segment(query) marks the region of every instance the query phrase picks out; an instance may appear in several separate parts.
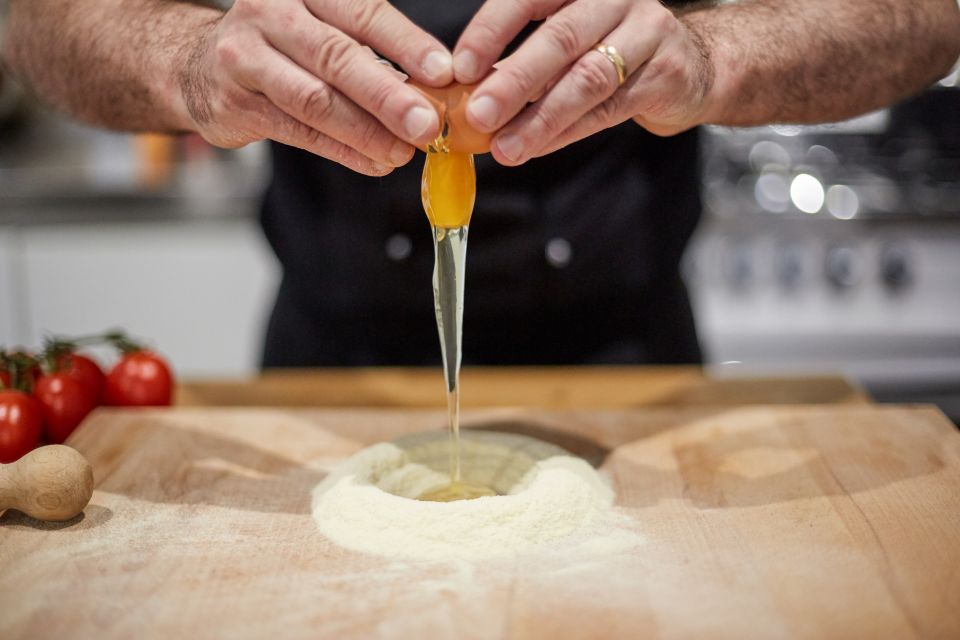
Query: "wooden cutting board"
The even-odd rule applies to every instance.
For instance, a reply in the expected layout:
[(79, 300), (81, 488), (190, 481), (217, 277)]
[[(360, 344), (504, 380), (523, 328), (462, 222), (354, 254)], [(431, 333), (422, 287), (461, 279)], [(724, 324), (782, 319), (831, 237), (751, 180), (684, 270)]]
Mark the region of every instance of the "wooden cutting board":
[[(557, 409), (610, 408), (635, 408), (651, 406), (869, 403), (869, 396), (853, 382), (837, 376), (770, 377), (716, 377), (698, 366), (645, 366), (507, 367), (464, 367), (462, 371), (463, 407), (476, 408), (530, 406)], [(365, 407), (445, 408), (446, 398), (436, 390), (442, 386), (442, 372), (436, 367), (340, 368), (332, 369), (270, 369), (250, 379), (188, 380), (177, 386), (176, 401), (178, 406)]]
[(619, 508), (644, 544), (609, 558), (586, 560), (575, 554), (549, 569), (524, 560), (443, 564), (384, 559), (340, 549), (319, 535), (309, 513), (311, 490), (337, 462), (367, 444), (443, 425), (443, 414), (435, 411), (210, 409), (95, 413), (70, 442), (93, 462), (98, 488), (82, 519), (64, 525), (44, 525), (11, 511), (0, 517), (0, 638), (141, 638), (319, 638), (650, 638), (960, 638), (960, 434), (939, 412), (925, 407), (774, 407), (622, 410), (553, 412), (489, 410), (468, 413), (466, 425), (535, 435), (569, 448), (601, 466), (615, 482)]

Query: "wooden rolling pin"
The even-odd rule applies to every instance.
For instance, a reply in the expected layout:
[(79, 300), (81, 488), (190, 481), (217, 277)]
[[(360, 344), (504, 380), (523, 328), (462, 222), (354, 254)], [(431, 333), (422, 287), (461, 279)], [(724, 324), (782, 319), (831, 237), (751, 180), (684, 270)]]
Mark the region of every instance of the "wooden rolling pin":
[(92, 496), (94, 480), (91, 465), (78, 451), (63, 445), (51, 445), (38, 448), (13, 463), (0, 466), (0, 512), (9, 509), (16, 509), (38, 520), (51, 521), (62, 521), (71, 519), (83, 511)]

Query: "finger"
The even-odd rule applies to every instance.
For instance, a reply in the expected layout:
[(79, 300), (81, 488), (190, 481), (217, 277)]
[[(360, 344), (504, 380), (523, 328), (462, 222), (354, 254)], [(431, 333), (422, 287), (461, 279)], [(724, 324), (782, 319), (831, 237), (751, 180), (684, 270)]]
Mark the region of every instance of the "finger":
[(480, 8), (465, 28), (454, 50), (454, 70), (457, 81), (467, 84), (479, 81), (489, 70), (501, 55), (507, 46), (529, 22), (544, 18), (563, 6), (569, 0), (487, 0)]
[(549, 142), (538, 150), (529, 154), (529, 158), (537, 158), (547, 155), (594, 134), (622, 123), (631, 118), (627, 111), (623, 109), (618, 100), (613, 98), (598, 105), (579, 120), (569, 126)]
[(470, 124), (482, 131), (495, 131), (511, 119), (542, 92), (547, 83), (579, 58), (619, 24), (628, 13), (628, 0), (581, 0), (566, 7), (552, 16), (541, 26), (477, 88), (468, 104), (467, 113)]
[(299, 16), (295, 14), (281, 27), (272, 23), (264, 30), (268, 43), (305, 69), (334, 87), (383, 123), (392, 133), (415, 146), (428, 144), (439, 134), (440, 122), (435, 110), (423, 95), (400, 80), (393, 71), (378, 63), (354, 40), (337, 29), (316, 19), (304, 8)]
[[(521, 164), (533, 156), (587, 113), (612, 96), (620, 87), (617, 65), (597, 50), (589, 50), (577, 60), (552, 88), (499, 131), (491, 145), (496, 160), (509, 165)], [(615, 48), (624, 60), (628, 77), (644, 64), (655, 51), (659, 41), (659, 34), (642, 30), (642, 15), (631, 16), (604, 39), (604, 43)]]
[(359, 151), (369, 158), (386, 165), (399, 166), (407, 163), (413, 156), (414, 148), (391, 133), (376, 119), (329, 85), (302, 69), (282, 54), (264, 44), (255, 49), (239, 63), (236, 79), (245, 88), (263, 93), (276, 106), (295, 119)]
[(398, 78), (405, 82), (410, 76), (396, 67), (393, 63), (379, 55), (371, 48), (363, 44), (362, 48), (365, 52), (369, 53), (378, 63), (395, 72)]
[[(538, 100), (541, 97), (555, 85), (562, 74), (562, 72), (551, 79), (532, 97), (531, 102)], [(493, 65), (493, 70), (497, 70), (503, 64), (508, 64), (512, 56), (508, 56), (501, 59)]]
[(667, 11), (650, 18), (652, 29), (661, 35), (655, 50), (641, 67), (629, 75), (624, 85), (611, 97), (596, 106), (577, 120), (552, 141), (532, 155), (540, 157), (599, 131), (632, 119), (648, 130), (658, 135), (671, 135), (690, 127), (690, 112), (702, 98), (702, 88), (692, 84), (691, 69), (700, 63), (695, 54), (684, 50), (684, 38), (677, 37), (679, 24)]
[(253, 116), (255, 132), (259, 137), (272, 139), (280, 143), (299, 148), (336, 162), (353, 170), (368, 176), (382, 176), (391, 172), (393, 168), (371, 160), (358, 151), (295, 119), (274, 105), (264, 96), (256, 96), (247, 110)]
[(445, 86), (454, 80), (452, 56), (441, 42), (417, 26), (386, 0), (307, 0), (307, 6), (318, 19), (328, 22), (359, 42), (369, 45), (395, 63), (417, 80), (438, 87)]
[(608, 99), (595, 106), (539, 150), (533, 153), (530, 157), (541, 157), (605, 129), (615, 126), (634, 117), (644, 109), (644, 105), (650, 104), (664, 94), (663, 82), (652, 82), (645, 72), (649, 66), (628, 78), (623, 86)]

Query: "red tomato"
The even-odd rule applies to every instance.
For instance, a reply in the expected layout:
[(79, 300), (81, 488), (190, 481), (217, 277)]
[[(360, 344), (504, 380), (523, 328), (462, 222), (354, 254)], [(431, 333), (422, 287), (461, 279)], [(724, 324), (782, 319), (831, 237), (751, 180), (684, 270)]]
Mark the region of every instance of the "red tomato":
[(0, 463), (12, 463), (33, 449), (39, 442), (42, 430), (42, 410), (37, 401), (21, 391), (0, 391)]
[(55, 444), (61, 444), (97, 405), (98, 401), (87, 386), (64, 372), (57, 372), (41, 377), (37, 382), (34, 389), (34, 397), (42, 404), (46, 440)]
[(69, 353), (57, 358), (57, 367), (58, 371), (79, 382), (87, 388), (89, 393), (98, 404), (102, 396), (106, 378), (97, 363), (89, 357), (75, 353)]
[(105, 403), (112, 406), (167, 406), (172, 403), (173, 377), (167, 364), (161, 357), (151, 351), (136, 351), (124, 354), (107, 375), (104, 391)]
[[(18, 387), (27, 390), (31, 389), (36, 380), (43, 374), (39, 364), (34, 364), (26, 369), (21, 368), (20, 378)], [(10, 389), (12, 384), (12, 373), (6, 364), (0, 364), (0, 381), (5, 389)], [(33, 360), (33, 355), (24, 351), (6, 352), (6, 357), (17, 358), (21, 358), (25, 360)]]

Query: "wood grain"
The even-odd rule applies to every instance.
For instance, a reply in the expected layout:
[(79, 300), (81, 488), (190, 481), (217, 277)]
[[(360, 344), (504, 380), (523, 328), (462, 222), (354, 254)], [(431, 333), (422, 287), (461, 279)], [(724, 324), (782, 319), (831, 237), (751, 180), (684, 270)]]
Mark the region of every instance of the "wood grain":
[(535, 435), (584, 454), (611, 476), (630, 528), (647, 541), (641, 547), (597, 561), (571, 555), (552, 568), (518, 560), (471, 565), (419, 563), (366, 556), (335, 547), (318, 533), (309, 513), (310, 489), (338, 462), (366, 444), (444, 425), (443, 412), (430, 410), (343, 410), (189, 409), (130, 412), (99, 410), (70, 442), (93, 462), (97, 488), (83, 518), (63, 525), (43, 524), (11, 511), (0, 517), (0, 637), (141, 638), (612, 638), (957, 638), (960, 626), (960, 434), (938, 411), (928, 408), (852, 406), (818, 407), (785, 406), (583, 411), (489, 410), (467, 412), (466, 425)]
[[(790, 378), (715, 378), (696, 367), (627, 367), (485, 368), (467, 367), (462, 372), (463, 407), (537, 406), (557, 409), (593, 407), (626, 407), (688, 405), (801, 404), (869, 403), (865, 392), (853, 383), (837, 376)], [(187, 381), (178, 387), (177, 404), (181, 406), (230, 406), (443, 407), (445, 402), (441, 371), (437, 368), (361, 368), (355, 369), (272, 370), (249, 380), (205, 380)]]

